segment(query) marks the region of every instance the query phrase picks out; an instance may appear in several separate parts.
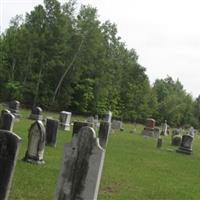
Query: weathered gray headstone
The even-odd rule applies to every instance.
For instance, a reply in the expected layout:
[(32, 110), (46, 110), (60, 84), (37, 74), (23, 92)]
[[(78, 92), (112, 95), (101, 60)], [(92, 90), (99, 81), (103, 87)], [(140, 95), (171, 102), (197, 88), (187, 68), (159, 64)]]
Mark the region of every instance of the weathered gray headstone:
[(58, 127), (58, 120), (54, 120), (54, 119), (47, 118), (46, 127), (46, 145), (55, 146), (56, 146), (57, 131)]
[(72, 134), (73, 137), (75, 134), (78, 134), (81, 128), (87, 126), (92, 127), (93, 129), (93, 124), (88, 122), (81, 122), (78, 121), (74, 122)]
[(111, 125), (112, 129), (116, 130), (120, 130), (122, 127), (122, 121), (118, 120), (112, 120), (112, 121)]
[(57, 187), (56, 194), (56, 200), (97, 200), (98, 192), (101, 176), (104, 161), (105, 151), (101, 148), (95, 135), (94, 129), (90, 127), (83, 127), (77, 135), (76, 133), (72, 139), (71, 143), (65, 145), (64, 155), (60, 174)]
[(160, 136), (160, 129), (157, 127), (155, 127), (154, 130), (154, 136), (155, 138), (159, 138)]
[(21, 140), (21, 138), (12, 132), (4, 130), (0, 130), (0, 200), (7, 200), (8, 198), (9, 191), (11, 184), (12, 179), (14, 172), (15, 167), (18, 153), (19, 147)]
[(168, 131), (168, 126), (167, 121), (166, 119), (162, 127), (161, 135), (166, 136), (167, 136), (169, 132)]
[(3, 124), (2, 119), (3, 121), (3, 115), (7, 113), (11, 113), (8, 109), (4, 109), (1, 111), (0, 122), (0, 127), (2, 127), (2, 122)]
[(103, 121), (105, 121), (111, 123), (112, 117), (112, 113), (113, 112), (109, 111), (104, 115)]
[(105, 148), (107, 144), (108, 138), (110, 131), (110, 123), (108, 122), (102, 121), (100, 124), (99, 132), (98, 136), (99, 138), (99, 142), (101, 147)]
[(38, 107), (34, 107), (33, 109), (32, 107), (31, 115), (30, 113), (29, 119), (36, 120), (42, 120), (43, 119), (42, 112), (42, 108)]
[(37, 120), (39, 121), (35, 121), (31, 126), (29, 130), (28, 141), (28, 146), (26, 154), (23, 160), (32, 163), (39, 164), (43, 164), (44, 162), (43, 157), (45, 145), (45, 137), (46, 139), (45, 132), (45, 128), (42, 122), (42, 121)]
[(179, 149), (176, 150), (177, 152), (187, 154), (191, 154), (192, 152), (192, 147), (193, 137), (190, 135), (183, 135), (182, 138), (181, 144), (179, 148)]
[(153, 137), (154, 135), (155, 121), (154, 119), (150, 118), (149, 117), (146, 121), (146, 124), (143, 131), (142, 130), (142, 135), (145, 136)]
[(180, 130), (176, 128), (172, 130), (171, 138), (172, 136), (172, 138), (176, 135), (180, 135)]
[(59, 125), (61, 129), (65, 130), (70, 131), (70, 128), (71, 114), (72, 116), (71, 112), (62, 111), (60, 112), (59, 121)]
[(187, 133), (187, 135), (191, 135), (189, 136), (193, 137), (195, 136), (195, 131), (193, 127), (190, 127)]
[(13, 114), (9, 113), (4, 113), (1, 120), (2, 121), (1, 124), (1, 129), (11, 131), (13, 130), (14, 122), (15, 120), (15, 116)]
[(15, 100), (16, 101), (11, 101), (9, 104), (9, 109), (13, 115), (17, 118), (20, 118), (19, 110), (20, 108), (20, 102)]

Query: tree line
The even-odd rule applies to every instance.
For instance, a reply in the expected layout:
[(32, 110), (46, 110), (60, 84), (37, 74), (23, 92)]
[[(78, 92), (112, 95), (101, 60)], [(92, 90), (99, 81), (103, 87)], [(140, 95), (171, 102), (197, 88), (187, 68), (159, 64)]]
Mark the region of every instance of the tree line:
[(145, 68), (138, 63), (138, 55), (134, 49), (128, 49), (125, 44), (118, 35), (117, 26), (109, 21), (101, 22), (98, 17), (97, 9), (88, 5), (82, 5), (80, 9), (76, 9), (77, 5), (75, 0), (70, 0), (61, 5), (57, 0), (44, 0), (44, 4), (36, 6), (31, 12), (26, 14), (24, 18), (19, 15), (12, 19), (9, 27), (5, 32), (0, 35), (0, 101), (8, 101), (14, 99), (20, 100), (25, 105), (30, 107), (38, 105), (45, 109), (52, 110), (69, 110), (78, 113), (103, 114), (108, 110), (112, 110), (113, 116), (126, 120), (142, 122), (149, 117), (155, 118), (159, 124), (166, 120), (173, 126), (192, 125), (198, 128), (200, 119), (200, 97), (194, 100), (191, 95), (186, 92), (179, 80), (174, 80), (169, 76), (164, 79), (157, 79), (151, 87), (148, 77), (145, 72)]

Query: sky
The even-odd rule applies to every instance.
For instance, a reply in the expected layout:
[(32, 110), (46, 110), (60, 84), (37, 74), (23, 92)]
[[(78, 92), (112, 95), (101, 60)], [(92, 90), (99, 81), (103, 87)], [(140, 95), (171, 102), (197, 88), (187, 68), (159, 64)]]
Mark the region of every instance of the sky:
[[(188, 93), (196, 97), (200, 94), (200, 80), (198, 72), (200, 72), (200, 27), (199, 23), (200, 19), (200, 11), (199, 13), (200, 4), (200, 0), (118, 0), (76, 0), (80, 4), (89, 4), (97, 8), (100, 21), (110, 20), (111, 22), (116, 24), (118, 28), (118, 34), (126, 44), (129, 49), (135, 49), (139, 57), (139, 63), (146, 68), (146, 72), (152, 85), (156, 78), (166, 78), (169, 74), (174, 80), (179, 79)], [(0, 20), (1, 32), (5, 30), (9, 25), (9, 20), (17, 14), (23, 14), (32, 10), (37, 5), (42, 3), (42, 0), (0, 0)], [(67, 1), (60, 0), (61, 3)]]

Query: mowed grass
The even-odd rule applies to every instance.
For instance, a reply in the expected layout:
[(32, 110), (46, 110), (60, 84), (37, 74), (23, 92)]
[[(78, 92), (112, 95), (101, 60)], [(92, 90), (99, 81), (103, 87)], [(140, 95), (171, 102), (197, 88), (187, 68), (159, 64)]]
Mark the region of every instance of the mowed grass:
[[(125, 124), (123, 133), (119, 131), (110, 135), (107, 147), (105, 160), (98, 199), (101, 200), (192, 200), (196, 200), (200, 199), (200, 142), (198, 136), (194, 139), (193, 148), (193, 153), (191, 156), (180, 154), (175, 152), (175, 147), (170, 146), (170, 136), (163, 138), (163, 146), (160, 150), (156, 148), (156, 140), (152, 138), (146, 139), (141, 136), (142, 126), (137, 125), (136, 127), (130, 124)], [(27, 148), (28, 130), (32, 121), (26, 119), (31, 112), (23, 109), (22, 114), (23, 118), (18, 122), (15, 123), (14, 131), (22, 138), (22, 142), (14, 175), (11, 189), (9, 199), (16, 200), (49, 200), (54, 199), (57, 181), (59, 173), (64, 143), (71, 141), (71, 132), (58, 131), (56, 148), (46, 146), (44, 157), (46, 165), (34, 165), (21, 161), (25, 154)], [(58, 114), (52, 113), (45, 113), (45, 116), (51, 116), (58, 119)], [(73, 116), (73, 120), (84, 118)]]

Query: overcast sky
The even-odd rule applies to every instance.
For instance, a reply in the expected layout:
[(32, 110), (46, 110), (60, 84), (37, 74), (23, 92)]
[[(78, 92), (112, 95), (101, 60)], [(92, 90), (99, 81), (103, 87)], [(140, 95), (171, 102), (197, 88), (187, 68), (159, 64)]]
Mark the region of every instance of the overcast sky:
[[(200, 93), (200, 80), (199, 76), (200, 66), (200, 10), (200, 0), (118, 0), (78, 0), (79, 3), (90, 4), (97, 7), (100, 20), (102, 21), (109, 20), (112, 22), (117, 24), (119, 36), (121, 36), (123, 41), (126, 43), (128, 48), (134, 48), (139, 56), (139, 63), (147, 69), (146, 70), (152, 84), (156, 78), (164, 78), (168, 75), (181, 81), (185, 89), (195, 97), (197, 97)], [(8, 27), (10, 18), (18, 14), (24, 14), (25, 12), (29, 12), (38, 4), (44, 2), (41, 0), (0, 0), (0, 19), (1, 31), (4, 31)]]

